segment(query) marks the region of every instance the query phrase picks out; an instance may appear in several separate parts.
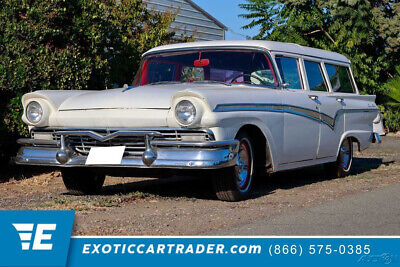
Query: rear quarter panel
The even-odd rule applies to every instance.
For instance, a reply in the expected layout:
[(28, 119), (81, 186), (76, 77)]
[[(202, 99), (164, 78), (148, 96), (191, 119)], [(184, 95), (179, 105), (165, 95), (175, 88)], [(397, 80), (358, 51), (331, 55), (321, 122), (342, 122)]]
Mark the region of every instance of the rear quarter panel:
[(371, 139), (373, 131), (373, 121), (376, 117), (379, 112), (375, 103), (375, 96), (365, 95), (349, 95), (343, 94), (343, 98), (345, 99), (345, 122), (344, 137), (348, 136), (352, 136), (356, 138), (359, 142), (359, 149), (363, 150), (367, 148), (371, 142)]

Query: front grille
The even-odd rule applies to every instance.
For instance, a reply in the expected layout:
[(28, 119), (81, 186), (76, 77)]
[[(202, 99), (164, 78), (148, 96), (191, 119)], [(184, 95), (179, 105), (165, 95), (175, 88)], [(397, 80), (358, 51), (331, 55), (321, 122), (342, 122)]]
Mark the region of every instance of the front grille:
[(126, 146), (125, 153), (127, 155), (136, 156), (141, 156), (145, 149), (144, 138), (142, 137), (117, 137), (111, 140), (103, 142), (98, 141), (90, 137), (84, 136), (69, 136), (67, 140), (70, 146), (77, 152), (81, 154), (88, 154), (91, 148), (94, 147), (117, 146)]
[[(102, 142), (88, 136), (80, 135), (69, 135), (67, 139), (69, 146), (77, 153), (83, 155), (88, 155), (92, 147), (119, 146), (125, 146), (125, 156), (141, 156), (145, 150), (145, 136), (118, 136), (110, 140)], [(174, 129), (142, 129), (148, 131), (148, 130), (160, 132), (162, 136), (157, 136), (152, 139), (155, 141), (213, 141), (214, 137), (211, 132), (204, 130)], [(34, 129), (31, 133), (32, 139), (35, 135), (47, 133), (52, 135), (53, 140), (60, 140), (60, 135), (55, 133), (62, 130), (55, 129), (53, 130), (39, 131)], [(95, 130), (90, 130), (102, 135), (106, 136), (118, 131), (119, 130), (101, 130), (97, 129)], [(140, 129), (135, 129), (131, 131), (140, 131)], [(125, 128), (123, 131), (127, 131)]]

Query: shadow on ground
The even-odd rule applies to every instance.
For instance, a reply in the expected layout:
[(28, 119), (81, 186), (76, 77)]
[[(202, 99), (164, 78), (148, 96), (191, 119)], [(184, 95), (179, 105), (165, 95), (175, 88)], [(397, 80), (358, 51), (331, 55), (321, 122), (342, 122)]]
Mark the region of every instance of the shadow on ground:
[(0, 166), (0, 171), (1, 169), (0, 176), (0, 184), (3, 183), (8, 182), (12, 180), (21, 180), (31, 178), (37, 175), (54, 171), (57, 169), (45, 166), (25, 166), (13, 164), (9, 164), (5, 166)]
[[(212, 200), (216, 199), (212, 190), (212, 180), (206, 172), (204, 175), (190, 176), (173, 176), (167, 178), (126, 183), (121, 183), (116, 185), (104, 186), (103, 195), (126, 194), (137, 191), (163, 197), (175, 198), (179, 197), (203, 199)], [(258, 198), (269, 194), (273, 194), (276, 189), (291, 189), (331, 179), (326, 174), (322, 166), (316, 166), (307, 168), (283, 172), (274, 174), (268, 177), (257, 177), (252, 198)], [(380, 158), (354, 158), (353, 175), (365, 173), (378, 168), (382, 165), (389, 165), (394, 162), (385, 162)]]

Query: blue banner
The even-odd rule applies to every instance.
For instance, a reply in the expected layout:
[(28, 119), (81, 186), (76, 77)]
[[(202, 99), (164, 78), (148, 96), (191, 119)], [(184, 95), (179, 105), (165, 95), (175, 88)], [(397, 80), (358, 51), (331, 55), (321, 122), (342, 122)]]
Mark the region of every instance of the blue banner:
[(1, 238), (0, 253), (0, 266), (116, 266), (228, 266), (246, 266), (250, 264), (260, 266), (360, 266), (364, 265), (379, 266), (400, 266), (400, 237), (394, 237), (103, 237), (99, 236), (89, 237), (71, 237), (74, 215), (74, 211), (0, 211), (0, 234)]
[(68, 254), (71, 234), (74, 217), (74, 211), (0, 211), (0, 234), (1, 238), (0, 247), (0, 266), (66, 266), (66, 262)]
[(177, 237), (171, 238), (162, 237), (152, 238), (94, 238), (76, 237), (72, 239), (68, 266), (114, 266), (119, 265), (154, 266), (246, 266), (251, 263), (260, 266), (357, 266), (363, 265), (384, 266), (391, 265), (400, 266), (400, 238), (285, 238), (273, 237), (267, 238), (239, 237), (225, 238), (209, 237), (193, 238), (187, 237), (181, 238)]

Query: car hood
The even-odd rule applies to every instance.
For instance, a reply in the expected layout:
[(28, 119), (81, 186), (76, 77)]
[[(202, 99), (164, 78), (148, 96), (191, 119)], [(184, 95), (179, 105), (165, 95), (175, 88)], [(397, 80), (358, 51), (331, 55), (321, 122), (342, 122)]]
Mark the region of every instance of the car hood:
[(166, 84), (162, 85), (150, 85), (146, 86), (122, 88), (116, 89), (97, 91), (86, 91), (85, 93), (69, 97), (58, 108), (59, 111), (77, 110), (112, 109), (169, 109), (171, 106), (171, 97), (177, 92), (187, 89), (188, 85), (182, 84)]

